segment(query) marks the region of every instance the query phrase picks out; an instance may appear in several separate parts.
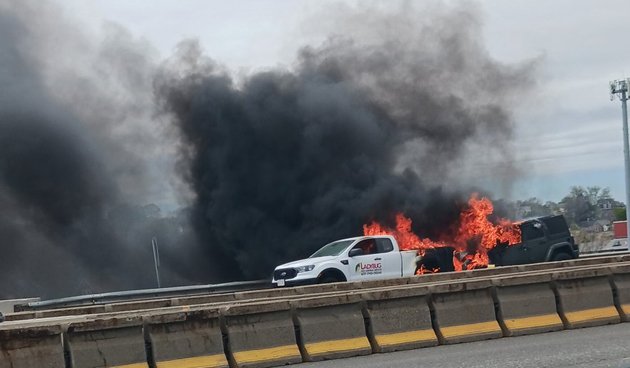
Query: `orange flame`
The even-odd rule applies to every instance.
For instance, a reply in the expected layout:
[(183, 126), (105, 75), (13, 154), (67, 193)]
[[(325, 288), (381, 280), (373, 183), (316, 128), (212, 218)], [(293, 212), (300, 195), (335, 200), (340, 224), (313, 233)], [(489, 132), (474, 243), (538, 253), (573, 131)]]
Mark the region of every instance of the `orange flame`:
[[(363, 225), (364, 235), (392, 235), (397, 241), (401, 250), (417, 250), (420, 255), (424, 255), (426, 249), (451, 246), (455, 249), (453, 263), (456, 271), (485, 267), (489, 264), (488, 251), (500, 244), (514, 245), (521, 241), (520, 228), (507, 219), (498, 219), (494, 225), (488, 218), (494, 211), (492, 202), (488, 198), (480, 197), (475, 193), (469, 199), (468, 206), (460, 215), (458, 228), (455, 234), (445, 234), (441, 238), (450, 240), (446, 241), (436, 241), (426, 238), (420, 238), (411, 230), (412, 220), (400, 213), (396, 214), (396, 225), (395, 229), (388, 228), (376, 222)], [(439, 269), (427, 269), (421, 266), (417, 273), (439, 272)]]

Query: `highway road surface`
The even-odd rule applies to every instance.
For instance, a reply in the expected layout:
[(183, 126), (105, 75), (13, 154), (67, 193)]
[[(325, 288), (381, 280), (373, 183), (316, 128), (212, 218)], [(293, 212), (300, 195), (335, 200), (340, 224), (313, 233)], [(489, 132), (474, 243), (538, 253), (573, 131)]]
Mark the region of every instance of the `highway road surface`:
[(361, 357), (302, 364), (299, 368), (422, 368), (534, 368), (551, 367), (610, 368), (630, 368), (630, 322), (615, 325), (574, 330), (461, 344), (383, 354), (375, 354)]

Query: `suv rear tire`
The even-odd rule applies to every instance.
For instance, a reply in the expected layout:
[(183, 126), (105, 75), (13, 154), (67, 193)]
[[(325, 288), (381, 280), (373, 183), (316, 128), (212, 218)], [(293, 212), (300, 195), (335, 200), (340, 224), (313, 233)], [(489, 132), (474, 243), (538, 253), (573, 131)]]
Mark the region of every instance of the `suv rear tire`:
[(573, 259), (573, 257), (567, 253), (565, 252), (558, 252), (553, 256), (551, 260), (555, 262), (560, 261), (565, 261)]

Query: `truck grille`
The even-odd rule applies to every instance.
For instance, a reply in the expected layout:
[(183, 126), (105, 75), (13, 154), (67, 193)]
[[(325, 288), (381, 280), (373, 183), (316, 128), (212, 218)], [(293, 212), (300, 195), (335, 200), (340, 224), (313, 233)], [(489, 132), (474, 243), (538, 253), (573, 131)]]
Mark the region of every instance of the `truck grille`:
[(297, 273), (295, 269), (291, 268), (287, 269), (274, 270), (274, 278), (275, 280), (284, 279), (291, 279), (295, 277), (296, 277)]

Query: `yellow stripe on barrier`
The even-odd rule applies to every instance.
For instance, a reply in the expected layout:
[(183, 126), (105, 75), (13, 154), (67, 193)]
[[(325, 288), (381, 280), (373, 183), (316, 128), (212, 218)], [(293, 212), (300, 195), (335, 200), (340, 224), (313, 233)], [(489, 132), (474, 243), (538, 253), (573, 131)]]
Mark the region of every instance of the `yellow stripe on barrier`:
[(609, 307), (597, 308), (580, 311), (569, 312), (565, 312), (565, 316), (570, 323), (575, 323), (605, 319), (614, 318), (619, 316), (617, 309), (613, 306)]
[(440, 327), (440, 330), (445, 338), (452, 338), (480, 334), (497, 332), (501, 332), (501, 329), (496, 321), (488, 321), (490, 322), (485, 322), (463, 325), (444, 327)]
[(630, 304), (624, 304), (620, 306), (622, 307), (621, 308), (624, 314), (629, 315), (630, 315)]
[(215, 355), (203, 356), (199, 357), (185, 358), (171, 360), (158, 362), (156, 364), (157, 368), (211, 368), (228, 367), (228, 363), (226, 358), (224, 354), (217, 354)]
[(234, 358), (238, 364), (266, 361), (271, 361), (288, 358), (301, 358), (301, 355), (296, 344), (277, 347), (237, 352), (234, 352)]
[(333, 340), (314, 343), (305, 344), (306, 349), (310, 355), (320, 355), (328, 353), (345, 352), (366, 349), (372, 349), (366, 336), (358, 338), (354, 338), (337, 340)]
[(414, 331), (380, 335), (375, 336), (376, 341), (379, 346), (390, 346), (399, 345), (407, 343), (424, 342), (433, 342), (438, 341), (434, 331), (431, 329), (425, 330), (418, 330)]
[(560, 318), (557, 314), (548, 314), (546, 315), (540, 315), (536, 316), (519, 318), (515, 319), (505, 319), (505, 324), (508, 329), (514, 331), (518, 331), (536, 328), (545, 327), (559, 327), (563, 326), (562, 320)]
[(143, 363), (136, 363), (123, 365), (113, 366), (109, 368), (148, 368), (148, 364), (145, 362)]

